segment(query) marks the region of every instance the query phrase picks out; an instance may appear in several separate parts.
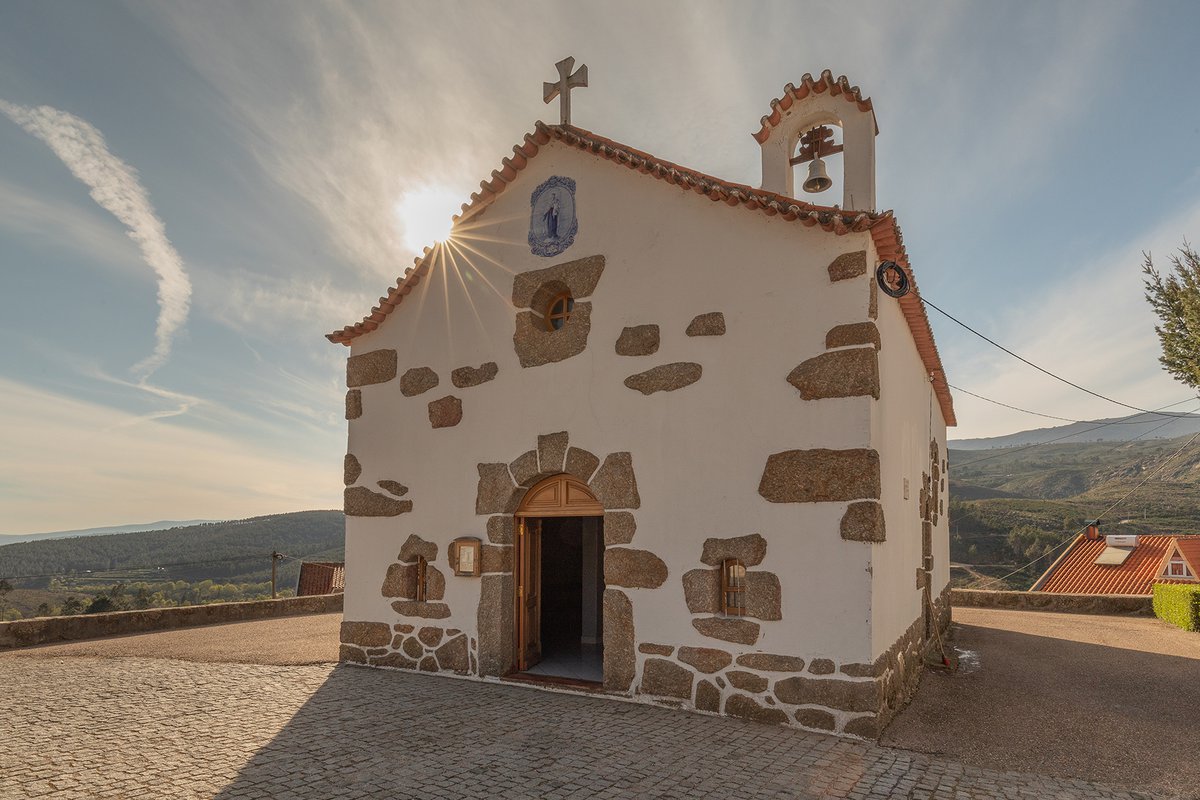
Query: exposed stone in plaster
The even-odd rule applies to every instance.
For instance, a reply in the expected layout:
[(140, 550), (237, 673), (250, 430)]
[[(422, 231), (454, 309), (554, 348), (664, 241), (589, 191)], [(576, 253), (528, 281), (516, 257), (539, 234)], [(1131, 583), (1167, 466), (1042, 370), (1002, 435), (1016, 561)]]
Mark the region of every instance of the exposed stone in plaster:
[(362, 392), (358, 389), (351, 389), (347, 391), (345, 401), (345, 419), (352, 420), (361, 417), (362, 413)]
[(382, 349), (351, 356), (347, 361), (347, 386), (350, 388), (386, 382), (396, 377), (397, 368), (397, 352), (393, 349)]
[(878, 717), (874, 714), (857, 717), (846, 723), (843, 729), (843, 733), (870, 739), (874, 739), (878, 737), (880, 732)]
[(665, 656), (670, 656), (674, 651), (674, 646), (649, 643), (642, 643), (638, 645), (638, 651), (642, 653)]
[(863, 396), (879, 399), (880, 383), (877, 352), (873, 347), (828, 351), (800, 363), (787, 377), (787, 381), (799, 390), (802, 399), (809, 400)]
[(564, 464), (568, 447), (568, 436), (567, 432), (538, 435), (537, 460), (542, 474), (556, 474), (564, 471)]
[(633, 588), (656, 588), (662, 585), (666, 580), (668, 572), (666, 564), (656, 555), (648, 551), (622, 547), (614, 547), (604, 549), (604, 580), (606, 585)]
[(366, 622), (351, 622), (342, 622), (340, 629), (340, 643), (357, 645), (361, 647), (380, 647), (388, 645), (391, 639), (391, 631), (388, 623)]
[(361, 475), (362, 469), (361, 465), (357, 458), (351, 454), (347, 454), (344, 458), (344, 484), (349, 486), (355, 483)]
[(396, 613), (403, 616), (435, 619), (449, 617), (450, 613), (449, 607), (445, 603), (425, 602), (420, 602), (412, 600), (397, 600), (390, 604)]
[(426, 626), (419, 629), (417, 633), (417, 638), (427, 647), (436, 648), (440, 643), (443, 637), (443, 629), (435, 627)]
[(840, 502), (870, 498), (877, 499), (880, 494), (880, 466), (878, 453), (872, 449), (849, 449), (843, 450), (812, 449), (783, 451), (769, 456), (760, 482), (759, 493), (770, 502)]
[(691, 337), (700, 336), (720, 336), (726, 333), (725, 319), (722, 312), (711, 312), (698, 315), (690, 322), (686, 329), (686, 335)]
[(708, 538), (704, 541), (701, 558), (702, 563), (716, 567), (721, 565), (724, 560), (734, 558), (741, 560), (744, 566), (749, 567), (759, 565), (764, 559), (767, 545), (766, 540), (758, 533), (729, 538)]
[(414, 562), (418, 556), (425, 558), (427, 562), (433, 562), (437, 556), (437, 545), (433, 542), (427, 541), (415, 534), (410, 534), (399, 551), (398, 561), (410, 563)]
[(647, 395), (662, 391), (675, 391), (697, 382), (702, 376), (702, 365), (691, 362), (676, 362), (655, 367), (640, 373), (629, 376), (624, 382), (625, 386)]
[(458, 425), (462, 418), (462, 407), (461, 400), (454, 396), (447, 396), (430, 402), (428, 406), (428, 414), (431, 425), (435, 429), (439, 428), (452, 427)]
[(636, 509), (641, 506), (630, 452), (616, 452), (608, 455), (590, 481), (589, 486), (593, 494), (605, 509)]
[(427, 601), (435, 601), (444, 599), (445, 587), (445, 576), (438, 568), (432, 565), (428, 565), (426, 579), (426, 597)]
[(514, 541), (514, 536), (515, 522), (513, 517), (508, 515), (491, 516), (487, 522), (487, 535), (488, 541), (494, 544), (512, 544)]
[(840, 672), (851, 677), (876, 677), (878, 673), (874, 664), (856, 663), (848, 663), (840, 666)]
[(635, 674), (636, 658), (634, 650), (635, 634), (632, 607), (629, 597), (619, 590), (610, 587), (603, 591), (603, 673), (605, 690), (624, 693), (630, 690)]
[(879, 291), (877, 281), (873, 279), (869, 281), (869, 292), (868, 315), (872, 320), (878, 319), (878, 301)]
[(790, 720), (785, 712), (776, 708), (767, 708), (760, 705), (753, 699), (745, 695), (736, 694), (729, 697), (725, 703), (725, 713), (729, 715), (743, 718), (749, 720), (769, 724), (786, 724)]
[(614, 511), (612, 512), (605, 512), (603, 520), (604, 543), (605, 547), (630, 543), (634, 537), (636, 530), (636, 522), (632, 513), (625, 511)]
[(482, 573), (511, 573), (513, 569), (513, 546), (499, 546), (487, 544), (481, 547), (481, 559), (480, 568)]
[(536, 450), (528, 450), (508, 465), (513, 479), (518, 486), (525, 487), (531, 487), (540, 477), (538, 465), (538, 455)]
[(696, 687), (696, 691), (695, 706), (697, 710), (715, 713), (719, 712), (721, 696), (719, 689), (710, 682), (706, 680), (701, 680)]
[(742, 619), (719, 617), (694, 618), (691, 621), (693, 625), (702, 635), (730, 642), (742, 644), (754, 644), (758, 639), (760, 632), (760, 627), (757, 623)]
[(833, 260), (828, 267), (828, 273), (831, 281), (837, 281), (849, 279), (861, 276), (867, 273), (866, 251), (855, 251), (842, 254)]
[(838, 325), (827, 332), (825, 342), (826, 348), (832, 348), (872, 344), (876, 350), (881, 349), (881, 340), (879, 330), (873, 321)]
[(881, 503), (871, 500), (850, 503), (840, 523), (840, 530), (841, 538), (852, 541), (871, 542), (886, 542), (886, 535), (884, 515)]
[(781, 588), (779, 579), (774, 573), (758, 571), (747, 571), (745, 578), (746, 584), (744, 595), (746, 607), (746, 616), (764, 620), (782, 620), (781, 609)]
[[(415, 629), (413, 625), (401, 623), (396, 623), (393, 628), (396, 633), (403, 634), (407, 634), (412, 633)], [(398, 646), (393, 643), (393, 647)]]
[(522, 367), (528, 368), (558, 362), (579, 354), (585, 349), (590, 331), (590, 319), (591, 303), (577, 301), (567, 321), (559, 330), (547, 330), (541, 317), (535, 315), (530, 310), (517, 313), (513, 343)]
[(566, 463), (564, 471), (585, 482), (589, 481), (600, 462), (599, 458), (588, 451), (574, 447), (570, 447), (567, 452)]
[(881, 700), (878, 682), (872, 680), (862, 681), (847, 681), (843, 680), (800, 677), (791, 677), (777, 681), (774, 690), (776, 697), (782, 702), (795, 705), (818, 705), (846, 711), (877, 711)]
[(348, 516), (394, 516), (411, 511), (414, 504), (409, 500), (398, 500), (363, 487), (353, 487), (344, 489), (344, 513)]
[(595, 255), (541, 269), (520, 273), (514, 276), (512, 295), (512, 303), (519, 308), (534, 308), (535, 295), (545, 284), (557, 282), (562, 284), (576, 300), (590, 296), (596, 288), (605, 266), (605, 256)]
[(811, 661), (809, 668), (810, 673), (818, 675), (826, 675), (834, 673), (836, 669), (834, 662), (829, 659), (819, 658)]
[(376, 482), (378, 486), (393, 495), (399, 497), (408, 493), (408, 488), (396, 481), (390, 480), (381, 480)]
[(393, 563), (388, 568), (381, 589), (382, 596), (389, 598), (411, 598), (415, 596), (416, 576), (416, 568), (414, 564), (405, 564)]
[(494, 362), (487, 362), (478, 367), (465, 366), (452, 370), (451, 379), (454, 386), (458, 388), (470, 388), (493, 380), (498, 373), (498, 365)]
[(725, 676), (728, 680), (730, 684), (736, 688), (757, 694), (766, 690), (769, 682), (765, 677), (753, 673), (737, 670), (732, 670), (725, 673)]
[(435, 371), (428, 367), (416, 367), (408, 370), (401, 376), (400, 383), (401, 393), (406, 397), (411, 397), (419, 395), (439, 385), (439, 378)]
[(720, 578), (719, 571), (715, 569), (693, 569), (684, 574), (682, 580), (685, 597), (685, 602), (690, 613), (709, 613), (714, 614), (720, 612)]
[(926, 521), (922, 523), (922, 551), (923, 555), (932, 555), (932, 529), (933, 527), (931, 522)]
[(374, 666), (398, 669), (416, 669), (418, 662), (400, 653), (394, 652), (371, 660), (371, 664)]
[(615, 345), (615, 350), (618, 355), (625, 356), (642, 356), (651, 355), (658, 351), (660, 343), (660, 330), (658, 325), (652, 324), (624, 327)]
[(646, 659), (643, 669), (640, 693), (652, 695), (672, 697), (683, 699), (691, 699), (692, 695), (693, 673), (673, 662), (657, 658)]
[(470, 661), (466, 635), (459, 635), (450, 639), (436, 650), (435, 654), (441, 670), (465, 674), (470, 671)]
[(350, 663), (367, 664), (367, 657), (365, 651), (357, 647), (345, 645), (339, 646), (339, 661), (343, 663)]
[(477, 465), (479, 480), (477, 490), (476, 515), (514, 513), (520, 497), (510, 475), (508, 465), (501, 463), (482, 463)]
[(410, 658), (416, 660), (422, 658), (424, 654), (424, 649), (419, 641), (415, 638), (410, 637), (404, 641), (401, 649), (404, 654)]
[(798, 657), (763, 653), (751, 653), (742, 655), (737, 658), (737, 664), (756, 670), (778, 672), (799, 672), (803, 670), (805, 665), (804, 659)]
[(819, 730), (832, 731), (836, 729), (836, 720), (833, 715), (826, 711), (812, 708), (800, 708), (795, 713), (796, 721), (802, 726)]
[(514, 610), (513, 578), (511, 574), (483, 575), (481, 579), (480, 599), (477, 613), (479, 668), (480, 674), (486, 676), (501, 676), (511, 670), (513, 664)]
[(712, 648), (685, 647), (679, 647), (678, 660), (693, 667), (702, 673), (711, 674), (723, 669), (731, 664), (733, 659), (732, 655), (725, 651)]
[(420, 661), (418, 667), (420, 671), (433, 673), (438, 671), (437, 661), (433, 655), (428, 655)]

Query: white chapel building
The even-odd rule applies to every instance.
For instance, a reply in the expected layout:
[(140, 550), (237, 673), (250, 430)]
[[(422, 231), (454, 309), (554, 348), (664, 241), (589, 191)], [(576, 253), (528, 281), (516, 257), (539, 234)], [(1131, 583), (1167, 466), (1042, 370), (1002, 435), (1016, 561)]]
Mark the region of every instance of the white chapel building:
[[(871, 99), (828, 71), (787, 87), (753, 135), (762, 152), (762, 187), (735, 184), (677, 165), (569, 124), (569, 91), (586, 82), (567, 60), (546, 98), (562, 93), (563, 124), (536, 126), (470, 198), (447, 240), (428, 250), (364, 319), (327, 337), (347, 346), (346, 583), (341, 659), (358, 664), (571, 687), (695, 710), (858, 736), (874, 737), (912, 694), (921, 671), (923, 650), (949, 622), (946, 427), (955, 424), (951, 396), (895, 217), (875, 204), (875, 148), (878, 129)], [(816, 205), (796, 197), (829, 187), (824, 158), (841, 153), (840, 201)]]

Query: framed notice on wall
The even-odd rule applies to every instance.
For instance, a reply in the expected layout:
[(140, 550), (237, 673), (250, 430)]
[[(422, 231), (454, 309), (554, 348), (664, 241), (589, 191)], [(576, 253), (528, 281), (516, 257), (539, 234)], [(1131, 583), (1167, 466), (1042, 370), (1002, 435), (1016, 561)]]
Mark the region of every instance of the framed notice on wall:
[(480, 576), (481, 540), (477, 538), (465, 537), (454, 540), (452, 551), (452, 568), (456, 576)]

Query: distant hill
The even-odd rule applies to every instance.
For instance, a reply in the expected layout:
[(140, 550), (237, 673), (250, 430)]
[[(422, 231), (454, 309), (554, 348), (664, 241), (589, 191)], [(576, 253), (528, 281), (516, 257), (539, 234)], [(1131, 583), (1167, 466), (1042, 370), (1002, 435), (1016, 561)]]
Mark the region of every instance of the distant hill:
[(103, 535), (160, 530), (213, 523), (222, 520), (188, 520), (184, 521), (161, 521), (150, 523), (123, 525), (31, 534), (0, 534), (0, 546), (24, 542), (50, 539), (97, 535)]
[(951, 549), (951, 561), (966, 565), (952, 574), (957, 584), (971, 585), (968, 575), (1002, 576), (1048, 552), (1047, 556), (1006, 581), (1010, 588), (1026, 588), (1051, 563), (1059, 545), (1165, 464), (1164, 470), (1112, 511), (1101, 523), (1101, 530), (1113, 533), (1200, 533), (1200, 441), (1173, 460), (1167, 461), (1196, 433), (1168, 440), (1117, 441), (1046, 444), (1025, 449), (962, 450), (953, 442), (949, 453)]
[(1108, 442), (1129, 441), (1143, 438), (1147, 440), (1162, 440), (1194, 435), (1200, 431), (1200, 414), (1186, 414), (1174, 419), (1151, 415), (1143, 415), (1132, 419), (1122, 418), (1112, 418), (1023, 431), (998, 437), (952, 440), (948, 444), (951, 449), (964, 450), (977, 450), (1003, 448), (1042, 443), (1062, 438), (1066, 442)]
[[(269, 580), (272, 549), (297, 559), (320, 560), (344, 560), (344, 518), (340, 509), (289, 513), (231, 521), (199, 524), (162, 530), (45, 539), (0, 546), (0, 578), (8, 578), (16, 585), (35, 588), (53, 576), (75, 575), (104, 576), (127, 581), (214, 580), (247, 582)], [(298, 561), (291, 560), (280, 563), (281, 585), (294, 584)]]

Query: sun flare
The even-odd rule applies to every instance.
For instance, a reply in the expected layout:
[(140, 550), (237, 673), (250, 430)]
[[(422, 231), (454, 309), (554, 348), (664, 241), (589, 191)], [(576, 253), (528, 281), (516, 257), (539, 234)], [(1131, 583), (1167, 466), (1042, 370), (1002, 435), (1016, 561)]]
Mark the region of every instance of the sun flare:
[(458, 211), (461, 201), (459, 195), (447, 188), (438, 186), (427, 186), (404, 193), (395, 205), (394, 212), (403, 243), (408, 248), (419, 253), (426, 247), (430, 247), (449, 238), (452, 228), (452, 216)]

